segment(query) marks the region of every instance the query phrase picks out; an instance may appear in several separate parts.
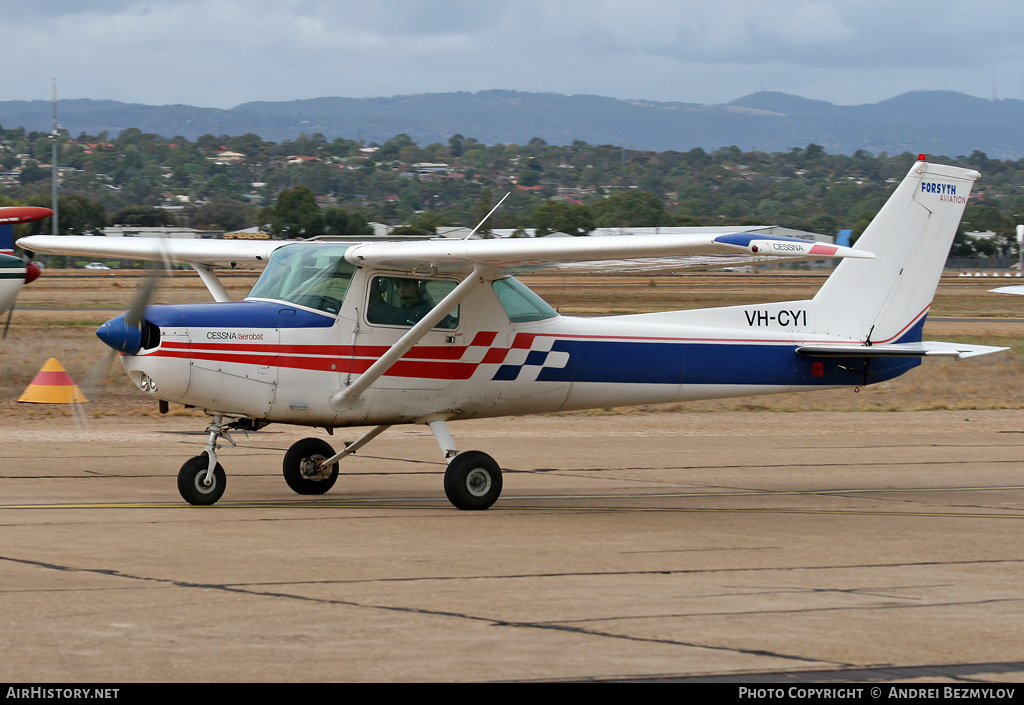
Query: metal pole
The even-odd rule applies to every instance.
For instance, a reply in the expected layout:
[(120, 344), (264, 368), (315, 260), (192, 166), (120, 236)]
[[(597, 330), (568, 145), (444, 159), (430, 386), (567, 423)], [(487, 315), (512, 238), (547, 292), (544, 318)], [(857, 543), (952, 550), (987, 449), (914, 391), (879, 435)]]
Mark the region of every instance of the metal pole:
[(58, 145), (57, 98), (56, 83), (54, 78), (53, 87), (53, 125), (51, 139), (52, 137), (52, 175), (51, 173), (52, 209), (53, 213), (52, 220), (52, 235), (57, 236), (59, 233), (58, 182)]
[(1024, 224), (1018, 224), (1016, 227), (1016, 235), (1018, 246), (1018, 275), (1024, 273)]

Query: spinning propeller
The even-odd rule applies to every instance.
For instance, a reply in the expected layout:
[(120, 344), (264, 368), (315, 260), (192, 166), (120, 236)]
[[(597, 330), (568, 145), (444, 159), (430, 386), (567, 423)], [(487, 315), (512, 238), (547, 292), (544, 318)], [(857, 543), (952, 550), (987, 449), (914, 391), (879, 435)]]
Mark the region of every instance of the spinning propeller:
[(117, 354), (134, 355), (147, 343), (145, 333), (147, 326), (144, 317), (145, 310), (152, 300), (162, 278), (169, 269), (169, 263), (165, 256), (163, 265), (149, 270), (137, 290), (127, 311), (123, 314), (104, 323), (97, 330), (95, 335), (111, 349), (103, 356), (97, 360), (83, 386), (94, 395), (97, 389), (102, 387), (109, 376), (111, 365)]
[(96, 335), (115, 352), (133, 356), (143, 347), (145, 322), (143, 316), (146, 308), (154, 295), (160, 274), (155, 271), (151, 271), (139, 288), (128, 310), (123, 314), (102, 324), (96, 331)]

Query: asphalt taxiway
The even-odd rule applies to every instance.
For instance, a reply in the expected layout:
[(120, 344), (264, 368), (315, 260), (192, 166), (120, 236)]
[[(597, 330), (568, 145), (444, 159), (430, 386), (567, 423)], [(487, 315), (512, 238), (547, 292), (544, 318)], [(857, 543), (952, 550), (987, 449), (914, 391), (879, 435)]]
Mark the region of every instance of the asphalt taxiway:
[(344, 462), (334, 490), (319, 498), (294, 496), (281, 479), (281, 457), (302, 436), (354, 438), (273, 426), (221, 452), (228, 490), (215, 507), (189, 507), (176, 493), (175, 474), (183, 461), (202, 449), (202, 417), (5, 418), (0, 446), (0, 682), (26, 682), (722, 680), (753, 681), (1024, 681), (1024, 475), (1024, 411), (930, 411), (926, 412), (683, 412), (547, 416), (454, 423), (452, 429), (461, 450), (483, 449), (506, 468), (504, 496), (486, 512), (458, 512), (444, 498), (440, 452), (425, 427), (396, 427)]

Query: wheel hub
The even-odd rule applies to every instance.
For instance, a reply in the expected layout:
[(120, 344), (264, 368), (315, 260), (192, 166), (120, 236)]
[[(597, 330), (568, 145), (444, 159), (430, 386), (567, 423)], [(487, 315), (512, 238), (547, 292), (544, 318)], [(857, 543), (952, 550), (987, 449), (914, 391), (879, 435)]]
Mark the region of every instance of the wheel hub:
[(468, 490), (473, 496), (478, 497), (486, 495), (491, 486), (491, 478), (489, 473), (482, 469), (478, 468), (469, 472), (466, 479), (466, 486)]
[(216, 489), (216, 477), (211, 475), (209, 479), (207, 479), (208, 472), (204, 471), (200, 471), (195, 476), (195, 486), (198, 491), (204, 494), (209, 494)]
[(312, 480), (323, 479), (328, 468), (320, 468), (319, 465), (327, 457), (320, 455), (315, 455), (303, 459), (300, 463), (300, 472), (303, 478)]

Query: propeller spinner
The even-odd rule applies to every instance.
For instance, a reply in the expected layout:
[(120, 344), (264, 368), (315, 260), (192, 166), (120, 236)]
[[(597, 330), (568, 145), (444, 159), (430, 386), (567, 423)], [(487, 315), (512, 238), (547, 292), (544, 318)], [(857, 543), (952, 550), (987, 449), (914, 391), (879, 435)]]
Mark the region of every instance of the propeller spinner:
[(147, 276), (145, 281), (138, 291), (128, 311), (123, 314), (104, 323), (97, 329), (96, 334), (100, 340), (117, 352), (127, 355), (134, 355), (143, 347), (146, 340), (147, 323), (144, 318), (145, 309), (151, 300), (155, 292), (159, 277), (159, 273), (153, 272)]

